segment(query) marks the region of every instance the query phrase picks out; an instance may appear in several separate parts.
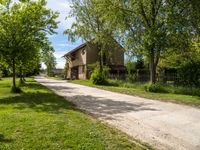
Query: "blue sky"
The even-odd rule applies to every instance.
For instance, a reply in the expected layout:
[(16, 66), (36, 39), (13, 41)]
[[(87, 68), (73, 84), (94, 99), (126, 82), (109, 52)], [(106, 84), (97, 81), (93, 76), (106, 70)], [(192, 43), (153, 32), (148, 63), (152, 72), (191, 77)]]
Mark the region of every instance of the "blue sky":
[[(55, 51), (54, 55), (55, 55), (57, 63), (57, 68), (64, 68), (65, 63), (65, 59), (61, 57), (64, 55), (64, 54), (76, 47), (82, 43), (81, 40), (78, 41), (74, 43), (71, 43), (68, 39), (67, 35), (64, 35), (63, 33), (65, 29), (70, 28), (72, 23), (75, 21), (74, 18), (71, 18), (67, 20), (65, 20), (66, 16), (68, 16), (70, 11), (70, 0), (47, 0), (48, 4), (47, 3), (47, 7), (53, 9), (51, 10), (57, 11), (60, 13), (59, 18), (56, 20), (60, 21), (60, 24), (58, 25), (58, 29), (56, 30), (58, 34), (49, 36), (49, 40), (51, 41)], [(44, 65), (43, 66), (44, 68)]]

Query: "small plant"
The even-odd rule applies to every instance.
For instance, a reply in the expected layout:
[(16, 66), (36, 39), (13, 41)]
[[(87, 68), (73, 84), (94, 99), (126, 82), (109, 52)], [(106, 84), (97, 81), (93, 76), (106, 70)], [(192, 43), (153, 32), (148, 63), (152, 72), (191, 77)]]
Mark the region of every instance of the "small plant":
[(129, 60), (126, 64), (127, 72), (128, 73), (126, 77), (126, 79), (127, 81), (132, 83), (135, 82), (135, 74), (133, 73), (135, 70), (135, 63), (130, 61)]
[(109, 73), (109, 68), (107, 67), (103, 67), (103, 71), (101, 72), (100, 73), (100, 69), (99, 65), (97, 65), (93, 72), (92, 72), (90, 80), (91, 80), (93, 84), (100, 85), (104, 85), (108, 84), (108, 81), (107, 81)]
[(13, 93), (21, 93), (23, 91), (18, 87), (16, 87), (12, 86), (11, 91)]
[(154, 83), (156, 84), (149, 84), (145, 85), (145, 91), (149, 92), (158, 93), (169, 93), (169, 91), (162, 85), (158, 83)]
[(134, 83), (136, 80), (135, 74), (129, 74), (126, 76), (126, 80), (131, 83)]
[(50, 73), (46, 76), (51, 77), (55, 77), (55, 74), (54, 73)]

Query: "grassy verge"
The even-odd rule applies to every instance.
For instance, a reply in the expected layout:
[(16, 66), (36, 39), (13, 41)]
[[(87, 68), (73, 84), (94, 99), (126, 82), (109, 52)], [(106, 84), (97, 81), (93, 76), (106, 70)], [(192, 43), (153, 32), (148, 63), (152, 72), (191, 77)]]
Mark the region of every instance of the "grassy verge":
[(147, 147), (131, 139), (124, 134), (103, 124), (102, 123), (75, 109), (75, 106), (61, 97), (56, 95), (51, 91), (36, 82), (32, 78), (27, 79), (27, 83), (22, 87), (23, 93), (19, 94), (10, 94), (10, 88), (11, 80), (8, 78), (0, 81), (0, 149), (4, 150), (17, 149), (46, 149), (54, 150), (69, 149), (79, 149), (83, 150), (98, 149), (102, 150), (107, 149), (146, 149)]
[(47, 76), (47, 78), (57, 80), (65, 80), (63, 78), (59, 77), (51, 77)]
[[(121, 83), (117, 84), (113, 81), (109, 81), (111, 82), (111, 85), (109, 86), (101, 86), (92, 84), (91, 81), (87, 80), (72, 80), (74, 81), (69, 81), (73, 83), (74, 83), (98, 88), (114, 92), (116, 92), (131, 95), (136, 96), (153, 99), (165, 101), (168, 101), (178, 103), (185, 104), (193, 106), (198, 107), (200, 108), (200, 97), (198, 96), (193, 96), (180, 94), (166, 93), (156, 93), (146, 92), (145, 89), (145, 85), (143, 84), (135, 83), (137, 84), (132, 84), (126, 83), (128, 84)], [(172, 90), (171, 88), (170, 90)]]

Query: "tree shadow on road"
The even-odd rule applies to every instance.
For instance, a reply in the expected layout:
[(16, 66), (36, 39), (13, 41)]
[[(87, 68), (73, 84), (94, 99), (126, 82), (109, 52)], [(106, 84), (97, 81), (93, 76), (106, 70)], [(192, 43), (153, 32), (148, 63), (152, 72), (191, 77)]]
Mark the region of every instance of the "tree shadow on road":
[(150, 102), (146, 103), (142, 102), (129, 102), (121, 100), (122, 101), (117, 100), (113, 100), (108, 98), (100, 97), (96, 97), (88, 95), (78, 95), (74, 96), (66, 96), (65, 98), (76, 104), (78, 107), (84, 110), (89, 113), (94, 115), (98, 117), (109, 119), (115, 119), (111, 117), (113, 116), (111, 115), (127, 113), (132, 112), (148, 111), (150, 112), (155, 111), (159, 111), (161, 110), (152, 107)]

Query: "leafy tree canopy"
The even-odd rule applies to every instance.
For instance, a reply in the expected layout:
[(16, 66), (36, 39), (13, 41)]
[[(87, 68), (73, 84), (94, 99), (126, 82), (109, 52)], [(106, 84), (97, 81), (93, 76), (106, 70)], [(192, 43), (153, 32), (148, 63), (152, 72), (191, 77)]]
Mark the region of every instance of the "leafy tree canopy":
[(47, 34), (55, 34), (54, 28), (56, 30), (58, 22), (54, 21), (58, 17), (58, 13), (46, 8), (46, 1), (42, 0), (34, 1), (22, 1), (11, 5), (11, 0), (1, 0), (0, 11), (0, 53), (4, 58), (13, 71), (13, 85), (15, 88), (15, 81), (16, 65), (19, 66), (23, 64), (23, 67), (27, 67), (31, 60), (32, 61), (35, 59), (29, 59), (33, 57), (33, 56), (38, 58), (40, 55), (40, 51), (46, 43), (47, 39)]

